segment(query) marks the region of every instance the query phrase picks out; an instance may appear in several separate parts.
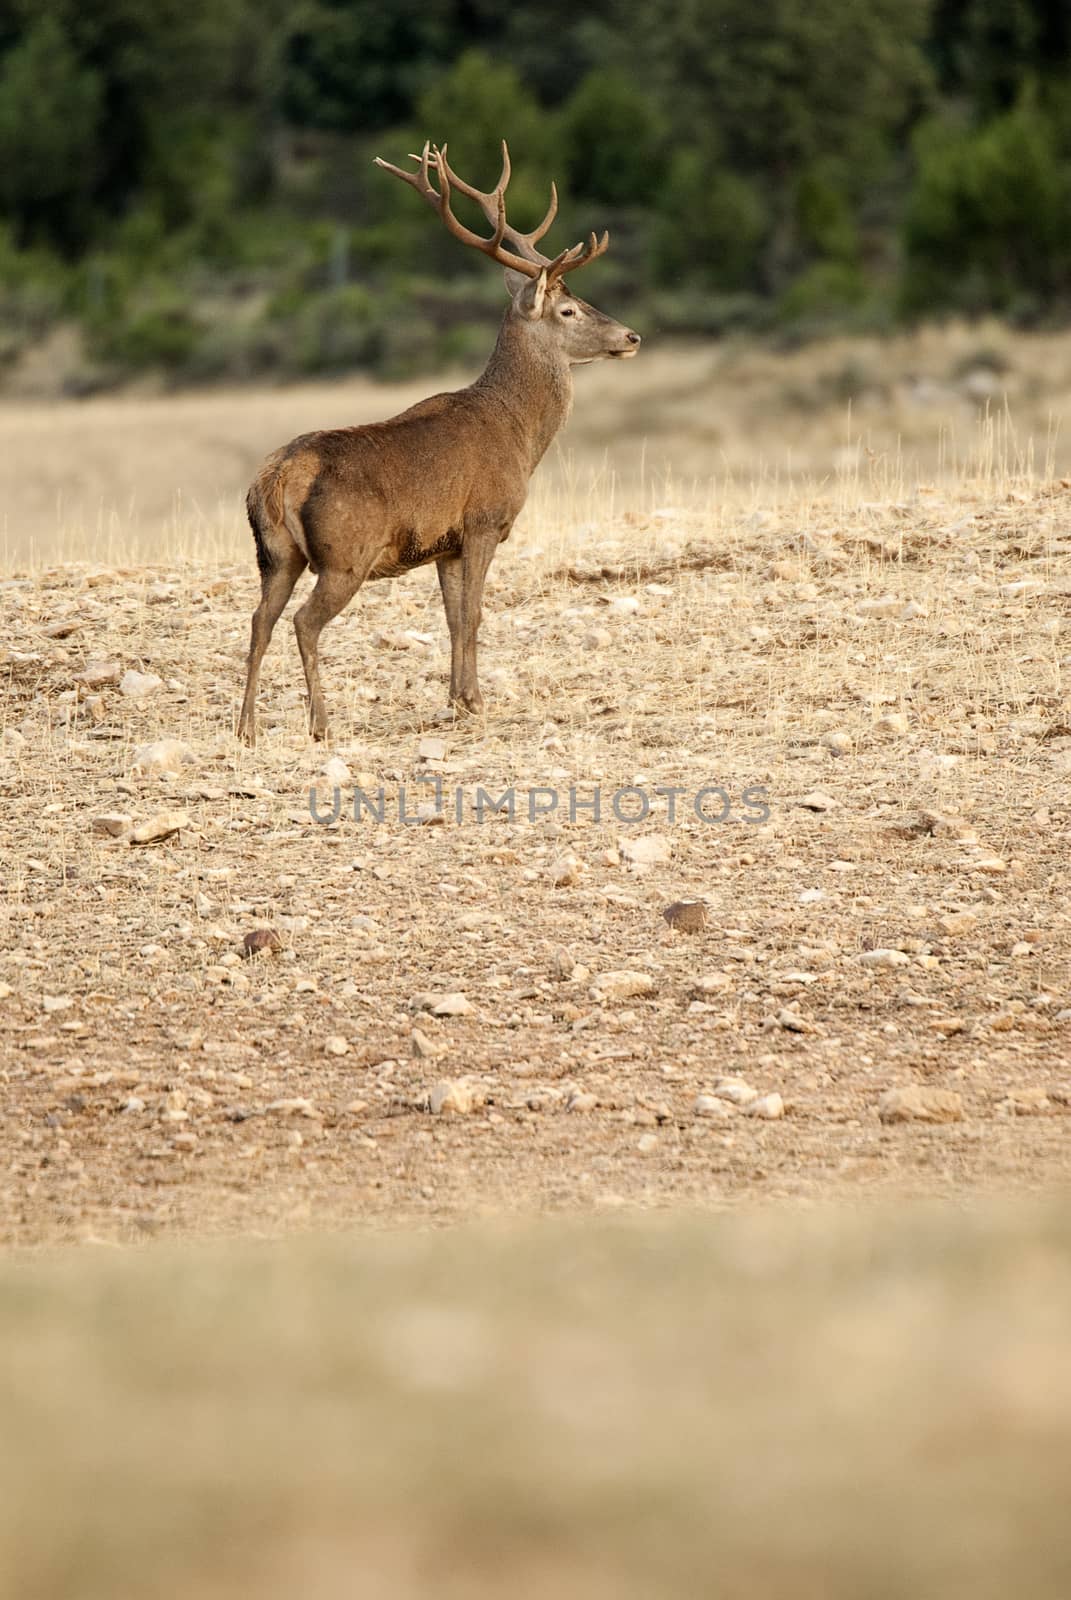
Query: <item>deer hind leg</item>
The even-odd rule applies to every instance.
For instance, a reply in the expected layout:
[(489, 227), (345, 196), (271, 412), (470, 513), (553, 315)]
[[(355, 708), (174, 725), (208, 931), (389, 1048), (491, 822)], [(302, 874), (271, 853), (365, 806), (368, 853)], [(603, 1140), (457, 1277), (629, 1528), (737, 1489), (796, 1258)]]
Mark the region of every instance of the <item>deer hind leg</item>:
[(315, 739), (326, 739), (328, 723), (326, 707), (320, 683), (318, 645), (323, 628), (351, 602), (381, 552), (377, 552), (362, 560), (358, 567), (348, 570), (326, 570), (321, 572), (313, 591), (294, 617), (295, 633), (305, 672), (309, 697), (309, 729)]
[(260, 665), (271, 638), (274, 627), (290, 599), (297, 581), (307, 564), (305, 556), (285, 532), (272, 530), (265, 538), (258, 533), (257, 537), (262, 579), (262, 597), (253, 615), (245, 691), (237, 730), (238, 736), (253, 748), (256, 740), (255, 704)]

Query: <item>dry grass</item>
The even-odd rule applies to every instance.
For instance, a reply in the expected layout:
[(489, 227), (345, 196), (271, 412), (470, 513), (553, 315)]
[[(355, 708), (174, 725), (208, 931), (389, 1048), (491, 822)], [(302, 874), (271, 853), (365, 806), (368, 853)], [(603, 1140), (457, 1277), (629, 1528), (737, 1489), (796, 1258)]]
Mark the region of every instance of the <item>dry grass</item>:
[(242, 1600), (381, 1600), (595, 1597), (599, 1600), (692, 1600), (699, 1594), (822, 1600), (878, 1593), (890, 1600), (1058, 1600), (1068, 1592), (1066, 1486), (1071, 1463), (1071, 1390), (1065, 1340), (1071, 1304), (1067, 1210), (980, 1213), (975, 1219), (885, 1212), (867, 1223), (837, 1215), (712, 1223), (695, 1219), (481, 1231), (361, 1242), (323, 1240), (296, 1247), (71, 1255), (0, 1269), (5, 1313), (0, 1341), (0, 1589), (19, 1600)]
[[(349, 390), (257, 398), (118, 402), (7, 418), (9, 574), (1, 581), (0, 878), (0, 1238), (15, 1247), (392, 1226), (390, 1239), (47, 1256), (6, 1267), (0, 1588), (24, 1600), (182, 1596), (588, 1594), (742, 1595), (1055, 1596), (1067, 1590), (1062, 1513), (1069, 1417), (1059, 1346), (1068, 1301), (1067, 1229), (1037, 1213), (984, 1212), (976, 1225), (902, 1217), (905, 1195), (969, 1202), (1064, 1184), (1071, 1113), (1068, 870), (1070, 490), (1060, 449), (1020, 447), (1010, 423), (975, 419), (963, 460), (949, 454), (960, 410), (935, 416), (912, 471), (907, 451), (841, 454), (826, 410), (796, 412), (809, 466), (798, 477), (763, 465), (760, 394), (796, 370), (762, 363), (717, 394), (739, 422), (740, 469), (685, 489), (687, 436), (669, 472), (607, 474), (597, 406), (578, 401), (575, 466), (549, 463), (519, 530), (492, 568), (482, 643), (487, 718), (441, 726), (447, 646), (433, 574), (370, 587), (324, 638), (336, 750), (366, 786), (417, 786), (422, 736), (443, 736), (447, 823), (312, 822), (307, 797), (328, 752), (307, 742), (297, 653), (285, 619), (266, 662), (256, 755), (231, 739), (256, 574), (234, 500), (255, 456), (299, 425), (353, 414)], [(783, 1096), (783, 1119), (697, 1116), (695, 1099), (728, 1073)], [(890, 1086), (958, 1093), (961, 1121), (884, 1126), (877, 1105)], [(95, 709), (74, 687), (85, 661), (107, 656), (164, 680), (144, 703), (105, 688)], [(141, 848), (92, 831), (96, 815), (185, 810), (181, 832)], [(487, 1214), (588, 1213), (587, 1222), (429, 1235), (399, 1229)], [(711, 826), (689, 808), (694, 793), (714, 783), (740, 819), (748, 786), (766, 789), (769, 819)], [(133, 774), (134, 748), (164, 735), (188, 742), (194, 762), (171, 780)], [(672, 934), (662, 908), (698, 896), (712, 908), (704, 933)], [(620, 968), (649, 977), (649, 993), (603, 1004), (591, 986)], [(633, 872), (619, 847), (638, 833), (663, 835), (670, 858)], [(609, 796), (629, 784), (653, 798), (641, 827), (614, 819)], [(463, 991), (471, 1009), (440, 1020), (417, 1008), (423, 992)], [(671, 370), (657, 361), (630, 402), (662, 411)], [(472, 800), (514, 786), (520, 812), (476, 821)], [(831, 1199), (875, 1213), (853, 1225), (823, 1209), (813, 1229), (793, 1214)], [(242, 934), (270, 924), (281, 952), (243, 962)], [(555, 816), (528, 821), (525, 795), (539, 785), (562, 794)], [(430, 1114), (437, 1081), (460, 1083), (465, 1114)], [(46, 482), (84, 509), (53, 530)], [(1043, 354), (1026, 341), (1008, 355), (1021, 375)], [(179, 482), (210, 509), (174, 510)], [(567, 809), (600, 786), (604, 813)], [(658, 785), (684, 790), (672, 823)]]

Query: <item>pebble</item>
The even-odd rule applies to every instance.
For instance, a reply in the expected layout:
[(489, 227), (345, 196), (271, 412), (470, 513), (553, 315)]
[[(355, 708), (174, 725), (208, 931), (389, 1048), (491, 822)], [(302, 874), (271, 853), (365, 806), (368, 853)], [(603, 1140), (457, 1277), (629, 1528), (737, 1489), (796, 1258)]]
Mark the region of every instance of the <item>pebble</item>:
[(746, 1107), (746, 1114), (768, 1120), (774, 1120), (782, 1118), (785, 1113), (784, 1103), (780, 1093), (772, 1092), (761, 1096), (749, 1102)]
[(961, 1095), (953, 1091), (916, 1085), (889, 1089), (879, 1100), (878, 1113), (881, 1122), (888, 1124), (913, 1121), (940, 1123), (962, 1120), (963, 1111)]
[(582, 863), (573, 853), (569, 852), (553, 860), (546, 869), (546, 874), (552, 886), (557, 888), (571, 886), (576, 882), (582, 869)]
[(631, 867), (645, 868), (652, 865), (667, 863), (671, 858), (671, 846), (669, 841), (664, 835), (652, 834), (636, 837), (619, 839), (617, 848), (619, 854)]
[(133, 820), (130, 814), (119, 812), (114, 812), (96, 815), (92, 821), (92, 828), (95, 833), (113, 837), (120, 837), (132, 828)]
[(591, 999), (598, 1004), (613, 1003), (631, 998), (649, 996), (655, 992), (655, 980), (648, 974), (624, 969), (607, 972), (597, 976), (589, 991)]
[(910, 964), (910, 957), (902, 951), (889, 948), (879, 948), (862, 952), (857, 957), (858, 962), (863, 965), (874, 968), (891, 968), (905, 966)]
[(850, 753), (853, 747), (853, 741), (849, 734), (840, 730), (834, 730), (823, 735), (820, 743), (834, 755), (839, 757)]
[(714, 1097), (742, 1107), (748, 1106), (758, 1098), (758, 1091), (741, 1079), (730, 1077), (720, 1079), (713, 1091)]
[(432, 1058), (438, 1054), (435, 1044), (418, 1028), (413, 1028), (410, 1035), (411, 1055), (419, 1059), (427, 1059)]
[(583, 637), (583, 644), (585, 649), (593, 652), (609, 648), (613, 642), (613, 636), (609, 630), (603, 627), (598, 627), (588, 630)]
[(145, 699), (163, 687), (163, 680), (153, 673), (141, 673), (131, 669), (124, 674), (119, 683), (120, 693), (130, 698)]
[(979, 918), (974, 912), (964, 911), (963, 912), (944, 914), (938, 920), (938, 924), (941, 930), (946, 936), (952, 937), (972, 933), (978, 926)]
[(188, 814), (182, 811), (162, 811), (132, 829), (126, 836), (131, 844), (144, 844), (157, 842), (172, 836), (189, 825), (190, 820)]
[(695, 1115), (714, 1119), (720, 1121), (729, 1121), (732, 1115), (728, 1104), (724, 1099), (712, 1094), (702, 1093), (697, 1096), (693, 1105)]
[(640, 1137), (636, 1144), (637, 1151), (643, 1154), (647, 1154), (653, 1152), (658, 1146), (659, 1141), (657, 1136), (653, 1133), (646, 1133)]
[(473, 1005), (462, 992), (451, 992), (435, 998), (433, 1003), (430, 1007), (431, 1014), (438, 1017), (450, 1017), (467, 1015), (473, 1011)]
[(474, 1097), (471, 1089), (460, 1081), (444, 1079), (437, 1083), (430, 1092), (428, 1102), (430, 1112), (437, 1116), (448, 1114), (464, 1115), (472, 1111), (474, 1106)]
[(1014, 1115), (1034, 1115), (1043, 1114), (1051, 1108), (1051, 1102), (1045, 1090), (1039, 1087), (1025, 1087), (1010, 1090), (998, 1105), (998, 1110)]
[(732, 987), (732, 978), (730, 974), (723, 971), (716, 971), (698, 978), (692, 985), (690, 991), (693, 996), (704, 997), (725, 992)]
[(351, 770), (345, 761), (336, 755), (327, 759), (321, 769), (323, 778), (332, 786), (339, 787), (350, 784), (352, 780)]
[(164, 775), (180, 775), (183, 767), (194, 762), (195, 758), (193, 752), (187, 744), (177, 739), (163, 739), (135, 749), (131, 772), (133, 776), (148, 777)]
[(92, 660), (87, 663), (80, 673), (75, 675), (74, 682), (92, 689), (119, 683), (122, 673), (121, 663), (117, 660)]
[(821, 791), (815, 790), (808, 793), (801, 797), (795, 802), (799, 807), (819, 813), (823, 813), (836, 808), (838, 802), (832, 797)]
[(879, 718), (875, 725), (876, 732), (892, 735), (899, 735), (906, 734), (910, 728), (910, 722), (906, 713), (896, 712), (887, 714)]
[(593, 1093), (586, 1091), (574, 1091), (569, 1097), (566, 1104), (566, 1110), (570, 1112), (585, 1113), (595, 1110), (598, 1105), (598, 1097)]
[(423, 762), (436, 762), (444, 760), (446, 755), (446, 741), (439, 737), (429, 736), (421, 739), (418, 745), (418, 757)]
[(709, 920), (709, 906), (701, 900), (675, 901), (663, 909), (662, 916), (670, 927), (676, 931), (689, 934), (699, 933), (707, 928)]
[(280, 938), (274, 929), (265, 927), (252, 930), (244, 935), (242, 942), (242, 954), (244, 958), (249, 959), (258, 954), (266, 951), (277, 952), (282, 948)]
[(269, 1103), (266, 1108), (268, 1112), (282, 1115), (300, 1115), (310, 1118), (318, 1117), (319, 1113), (311, 1100), (305, 1097), (284, 1097)]
[(327, 1037), (324, 1044), (324, 1052), (329, 1055), (339, 1057), (348, 1055), (350, 1047), (349, 1042), (343, 1035), (332, 1035)]

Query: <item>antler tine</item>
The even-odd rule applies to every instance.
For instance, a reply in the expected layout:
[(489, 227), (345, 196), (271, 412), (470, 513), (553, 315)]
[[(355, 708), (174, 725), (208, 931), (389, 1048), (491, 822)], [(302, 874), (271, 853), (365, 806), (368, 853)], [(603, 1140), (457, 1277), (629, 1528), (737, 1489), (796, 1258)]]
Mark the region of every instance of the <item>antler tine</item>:
[[(503, 241), (507, 231), (504, 203), (504, 188), (509, 176), (508, 158), (497, 190), (493, 195), (479, 198), (495, 202), (495, 214), (485, 213), (496, 229), (492, 239), (482, 238), (457, 220), (450, 204), (451, 183), (466, 193), (466, 186), (455, 180), (446, 160), (446, 148), (433, 147), (426, 140), (421, 155), (410, 154), (410, 159), (420, 163), (419, 172), (409, 172), (376, 157), (375, 164), (403, 180), (416, 190), (438, 213), (445, 226), (456, 238), (490, 256), (500, 264), (530, 277), (536, 277), (544, 261), (519, 255), (505, 248)], [(439, 184), (438, 191), (431, 182), (429, 166), (433, 160)]]
[(557, 258), (548, 268), (548, 282), (559, 280), (568, 272), (575, 272), (605, 252), (609, 244), (608, 231), (604, 231), (600, 240), (593, 231), (586, 243), (581, 242)]
[[(507, 142), (502, 140), (502, 168), (498, 182), (492, 191), (484, 192), (464, 180), (447, 164), (447, 173), (451, 185), (479, 205), (488, 221), (496, 226), (505, 204), (505, 191), (511, 176), (511, 163)], [(530, 260), (541, 265), (549, 265), (551, 260), (536, 248), (538, 242), (550, 228), (558, 211), (558, 198), (556, 185), (551, 183), (551, 203), (539, 226), (527, 233), (523, 233), (507, 222), (503, 234), (512, 247), (522, 252)], [(444, 144), (442, 152), (445, 161), (447, 148)]]

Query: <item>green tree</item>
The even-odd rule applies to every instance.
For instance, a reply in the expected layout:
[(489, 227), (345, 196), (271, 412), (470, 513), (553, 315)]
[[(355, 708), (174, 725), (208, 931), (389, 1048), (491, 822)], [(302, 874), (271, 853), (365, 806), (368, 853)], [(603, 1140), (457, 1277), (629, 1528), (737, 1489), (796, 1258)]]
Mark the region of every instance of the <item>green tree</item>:
[(613, 67), (595, 70), (586, 77), (565, 106), (562, 115), (564, 151), (571, 192), (580, 198), (599, 200), (616, 205), (642, 206), (650, 201), (656, 192), (662, 164), (663, 118), (652, 100), (626, 71)]
[(1028, 90), (1014, 108), (977, 129), (950, 126), (944, 118), (921, 127), (915, 141), (920, 172), (905, 215), (905, 305), (914, 312), (938, 305), (957, 305), (968, 310), (995, 309), (1013, 312), (1071, 300), (1071, 153), (1034, 93)]
[(102, 91), (99, 75), (79, 62), (56, 18), (46, 13), (33, 23), (0, 63), (0, 205), (14, 223), (20, 241), (47, 240), (67, 250), (82, 243), (91, 222), (89, 205), (99, 161)]

